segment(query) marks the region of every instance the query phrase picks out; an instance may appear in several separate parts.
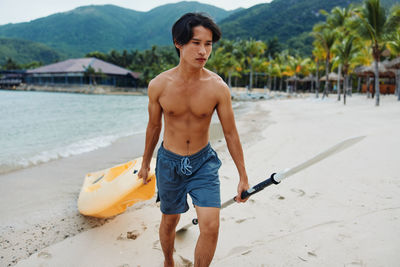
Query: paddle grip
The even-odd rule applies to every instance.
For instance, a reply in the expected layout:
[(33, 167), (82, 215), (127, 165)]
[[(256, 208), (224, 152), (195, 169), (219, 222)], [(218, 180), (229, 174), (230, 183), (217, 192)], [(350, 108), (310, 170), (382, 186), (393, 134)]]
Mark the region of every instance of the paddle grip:
[[(274, 177), (276, 173), (273, 173), (269, 178), (262, 182), (260, 182), (260, 183), (241, 193), (241, 198), (244, 199), (245, 199), (254, 194), (273, 184), (277, 184), (281, 183), (276, 181), (275, 182)], [(236, 202), (236, 197), (234, 199)]]

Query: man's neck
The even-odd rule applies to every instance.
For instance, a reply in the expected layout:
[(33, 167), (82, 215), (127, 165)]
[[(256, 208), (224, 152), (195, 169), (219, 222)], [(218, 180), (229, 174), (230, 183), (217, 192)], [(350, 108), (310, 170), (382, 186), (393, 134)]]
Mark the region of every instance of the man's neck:
[(201, 78), (204, 72), (204, 68), (195, 68), (181, 61), (177, 67), (177, 72), (179, 76), (184, 82), (188, 82), (197, 81)]

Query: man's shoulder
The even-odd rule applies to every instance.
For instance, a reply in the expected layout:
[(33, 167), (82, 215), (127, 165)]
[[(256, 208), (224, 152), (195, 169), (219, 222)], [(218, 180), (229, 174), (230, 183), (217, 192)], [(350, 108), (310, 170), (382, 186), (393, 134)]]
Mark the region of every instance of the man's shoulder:
[(166, 86), (164, 85), (172, 80), (172, 77), (171, 79), (174, 70), (172, 69), (165, 71), (159, 74), (154, 78), (150, 81), (149, 86), (150, 87), (155, 87)]
[(229, 89), (227, 85), (223, 79), (217, 74), (207, 69), (205, 69), (210, 80), (213, 84), (213, 87), (215, 87), (226, 90), (226, 89), (230, 90)]

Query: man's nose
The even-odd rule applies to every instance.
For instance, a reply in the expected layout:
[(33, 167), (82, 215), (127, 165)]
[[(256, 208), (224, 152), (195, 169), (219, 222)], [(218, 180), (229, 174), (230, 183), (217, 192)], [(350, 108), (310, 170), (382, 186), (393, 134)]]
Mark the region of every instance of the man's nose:
[(205, 55), (206, 51), (205, 47), (203, 46), (205, 45), (200, 45), (199, 54), (204, 55)]

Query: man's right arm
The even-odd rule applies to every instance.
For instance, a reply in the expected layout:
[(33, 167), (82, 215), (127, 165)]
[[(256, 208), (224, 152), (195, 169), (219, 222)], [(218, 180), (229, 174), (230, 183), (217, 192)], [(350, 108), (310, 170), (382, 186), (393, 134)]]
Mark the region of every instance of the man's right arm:
[(148, 181), (147, 179), (150, 168), (150, 164), (153, 153), (158, 141), (162, 126), (162, 121), (161, 123), (162, 115), (162, 109), (159, 102), (160, 88), (157, 81), (154, 80), (149, 83), (148, 90), (148, 94), (149, 100), (148, 107), (149, 119), (146, 131), (145, 149), (144, 151), (141, 169), (138, 174), (139, 178), (143, 178), (143, 182), (145, 185)]

